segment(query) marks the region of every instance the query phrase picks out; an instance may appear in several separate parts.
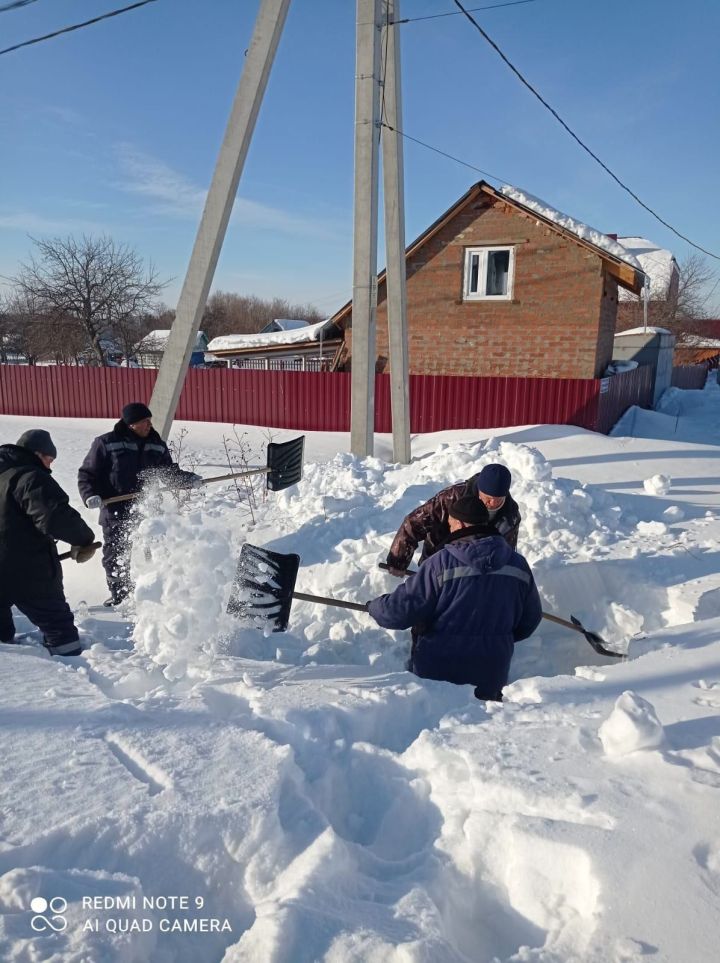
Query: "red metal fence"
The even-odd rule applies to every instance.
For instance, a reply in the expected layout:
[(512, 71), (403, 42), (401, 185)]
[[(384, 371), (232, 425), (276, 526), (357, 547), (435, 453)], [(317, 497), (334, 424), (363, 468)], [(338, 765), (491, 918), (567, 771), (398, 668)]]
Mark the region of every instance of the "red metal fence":
[[(630, 405), (650, 406), (652, 393), (652, 369), (643, 367), (605, 379), (486, 378), (410, 375), (411, 431), (430, 432), (448, 429), (505, 427), (526, 424), (572, 424), (606, 433)], [(302, 430), (349, 431), (350, 421), (350, 375), (346, 373), (205, 369), (189, 369), (176, 415), (178, 419), (255, 425)], [(116, 418), (129, 400), (149, 403), (157, 372), (149, 369), (0, 365), (0, 413), (39, 416)], [(375, 431), (391, 432), (389, 375), (377, 375)]]
[(706, 381), (709, 366), (706, 364), (678, 366), (673, 367), (671, 382), (672, 386), (684, 389), (702, 389)]

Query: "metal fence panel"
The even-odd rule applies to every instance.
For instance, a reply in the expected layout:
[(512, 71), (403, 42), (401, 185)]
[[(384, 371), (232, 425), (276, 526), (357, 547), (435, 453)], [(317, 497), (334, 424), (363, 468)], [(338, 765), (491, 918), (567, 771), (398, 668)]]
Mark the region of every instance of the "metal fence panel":
[[(651, 403), (651, 370), (641, 368), (606, 379), (564, 379), (430, 376), (410, 375), (411, 431), (430, 432), (451, 429), (506, 427), (527, 424), (573, 424), (593, 430), (607, 431), (629, 405)], [(177, 411), (177, 419), (254, 425), (297, 430), (348, 431), (350, 426), (350, 373), (244, 369), (189, 369)], [(130, 401), (149, 403), (157, 373), (154, 369), (0, 365), (0, 409), (2, 413), (65, 417), (118, 418), (122, 407)], [(392, 431), (389, 374), (376, 375), (375, 431), (386, 433)]]

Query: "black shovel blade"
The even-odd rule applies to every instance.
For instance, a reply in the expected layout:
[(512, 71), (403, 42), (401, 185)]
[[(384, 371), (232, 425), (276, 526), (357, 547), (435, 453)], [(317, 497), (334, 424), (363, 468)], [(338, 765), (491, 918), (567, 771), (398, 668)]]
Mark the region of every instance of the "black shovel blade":
[(304, 442), (306, 436), (299, 436), (298, 438), (282, 443), (269, 443), (267, 447), (267, 489), (271, 491), (281, 491), (299, 482), (302, 478)]
[(231, 595), (227, 608), (228, 613), (259, 626), (270, 624), (274, 632), (281, 632), (287, 629), (295, 584), (301, 557), (295, 554), (281, 554), (246, 543), (242, 548)]
[(596, 633), (585, 629), (581, 622), (571, 614), (570, 620), (584, 636), (593, 649), (599, 654), (608, 657), (624, 659), (625, 654), (611, 650), (606, 647), (602, 638)]

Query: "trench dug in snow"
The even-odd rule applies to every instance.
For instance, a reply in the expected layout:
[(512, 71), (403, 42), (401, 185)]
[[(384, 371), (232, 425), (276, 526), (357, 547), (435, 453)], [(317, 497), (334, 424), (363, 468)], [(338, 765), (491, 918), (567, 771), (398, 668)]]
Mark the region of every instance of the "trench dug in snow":
[[(681, 548), (667, 550), (673, 538), (664, 524), (638, 522), (633, 503), (595, 487), (552, 476), (551, 466), (535, 448), (491, 439), (485, 443), (445, 445), (409, 466), (388, 466), (373, 457), (361, 460), (342, 453), (323, 465), (309, 464), (300, 484), (267, 500), (250, 526), (233, 493), (215, 493), (183, 511), (167, 499), (162, 512), (141, 510), (133, 549), (136, 624), (134, 634), (136, 648), (160, 665), (167, 679), (204, 676), (217, 656), (232, 655), (287, 665), (370, 665), (377, 669), (402, 670), (408, 644), (408, 633), (383, 631), (365, 614), (295, 600), (288, 630), (285, 634), (241, 623), (225, 613), (240, 549), (245, 540), (281, 552), (296, 552), (302, 557), (296, 590), (360, 602), (394, 589), (396, 581), (379, 568), (402, 516), (448, 483), (468, 477), (493, 460), (506, 464), (513, 473), (513, 493), (523, 513), (519, 547), (532, 565), (546, 611), (568, 618), (572, 613), (611, 647), (625, 652), (632, 636), (690, 620), (696, 610), (713, 613), (720, 605), (713, 594), (675, 596), (673, 586), (687, 580), (688, 556)], [(511, 678), (571, 673), (578, 664), (606, 665), (581, 636), (544, 620), (534, 636), (516, 648)], [(650, 563), (652, 582), (645, 575), (654, 544), (665, 553)]]

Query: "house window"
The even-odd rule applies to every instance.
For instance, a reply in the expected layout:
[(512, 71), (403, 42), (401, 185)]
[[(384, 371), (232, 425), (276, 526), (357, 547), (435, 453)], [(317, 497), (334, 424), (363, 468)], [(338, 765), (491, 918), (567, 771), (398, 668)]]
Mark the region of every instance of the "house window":
[(487, 247), (485, 248), (469, 248), (465, 250), (464, 300), (510, 299), (512, 295), (514, 264), (514, 247)]

